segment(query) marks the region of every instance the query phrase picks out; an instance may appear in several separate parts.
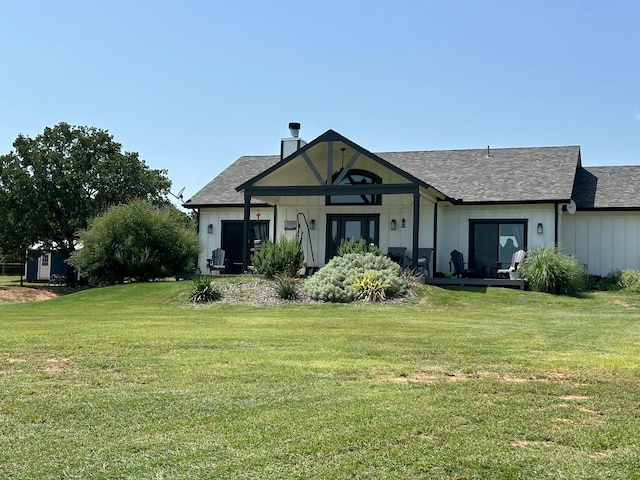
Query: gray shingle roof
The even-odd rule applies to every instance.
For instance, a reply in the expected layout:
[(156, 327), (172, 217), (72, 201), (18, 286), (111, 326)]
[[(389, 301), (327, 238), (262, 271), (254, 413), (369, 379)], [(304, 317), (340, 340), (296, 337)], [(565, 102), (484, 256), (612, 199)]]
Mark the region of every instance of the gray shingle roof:
[(573, 193), (573, 197), (579, 209), (592, 208), (640, 208), (640, 166), (609, 166), (607, 167), (587, 167), (578, 169)]
[[(466, 150), (392, 152), (376, 153), (376, 155), (430, 185), (450, 197), (467, 202), (494, 202), (565, 201), (573, 197), (580, 208), (640, 208), (640, 166), (628, 167), (580, 167), (580, 148), (576, 146), (544, 147), (491, 149), (488, 157), (486, 149)], [(278, 162), (279, 155), (265, 156), (242, 156), (206, 185), (186, 202), (186, 206), (209, 206), (242, 205), (244, 201), (242, 193), (237, 192), (235, 188)]]
[[(254, 177), (259, 173), (275, 164), (280, 158), (279, 154), (269, 156), (242, 156), (206, 185), (184, 204), (189, 207), (204, 206), (244, 205), (244, 198), (243, 194), (236, 191), (235, 187)], [(259, 204), (262, 202), (252, 199), (252, 204)]]
[(450, 197), (468, 202), (513, 202), (551, 200), (568, 200), (571, 196), (575, 171), (579, 164), (580, 149), (577, 145), (566, 147), (547, 147), (491, 149), (488, 157), (486, 149), (381, 153), (377, 155), (429, 184)]

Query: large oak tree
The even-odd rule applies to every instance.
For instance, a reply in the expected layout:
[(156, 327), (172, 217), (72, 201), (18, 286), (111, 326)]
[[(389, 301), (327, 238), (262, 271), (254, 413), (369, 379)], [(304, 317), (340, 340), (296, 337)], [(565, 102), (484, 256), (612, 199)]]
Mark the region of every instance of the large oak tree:
[(79, 231), (87, 228), (89, 221), (113, 206), (128, 203), (136, 199), (143, 199), (155, 203), (164, 203), (171, 185), (166, 170), (151, 170), (135, 152), (123, 152), (121, 147), (106, 130), (83, 126), (71, 126), (65, 122), (48, 128), (34, 138), (19, 135), (13, 144), (14, 151), (0, 157), (0, 239), (0, 249), (7, 254), (17, 254), (27, 246), (38, 243), (57, 252), (65, 260), (76, 248)]

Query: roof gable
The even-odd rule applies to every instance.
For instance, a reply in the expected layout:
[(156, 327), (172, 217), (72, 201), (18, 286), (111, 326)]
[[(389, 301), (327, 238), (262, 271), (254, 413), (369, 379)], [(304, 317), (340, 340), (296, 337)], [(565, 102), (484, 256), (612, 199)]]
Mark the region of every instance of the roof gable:
[[(340, 165), (340, 170), (349, 170), (357, 160), (366, 159), (381, 165), (395, 174), (406, 182), (418, 184), (426, 188), (430, 186), (426, 181), (411, 174), (364, 148), (333, 130), (328, 130), (308, 144), (285, 158), (236, 187), (236, 190), (241, 191), (253, 186), (266, 183), (285, 186), (291, 185), (279, 177), (280, 173), (292, 168), (296, 169), (296, 181), (306, 181), (308, 185), (318, 186), (331, 184), (334, 174)], [(300, 174), (306, 172), (306, 176)], [(291, 176), (287, 176), (290, 182)]]

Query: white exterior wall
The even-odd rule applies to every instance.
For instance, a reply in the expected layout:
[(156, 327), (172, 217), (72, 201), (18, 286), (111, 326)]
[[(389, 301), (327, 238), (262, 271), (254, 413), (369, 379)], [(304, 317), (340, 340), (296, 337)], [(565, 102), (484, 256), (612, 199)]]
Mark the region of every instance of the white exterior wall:
[(564, 214), (563, 218), (560, 241), (563, 251), (577, 257), (581, 263), (585, 264), (589, 273), (604, 276), (614, 270), (620, 270), (628, 268), (640, 270), (640, 212), (577, 212), (573, 215)]
[[(200, 210), (199, 223), (199, 236), (201, 249), (198, 260), (198, 265), (203, 272), (206, 272), (207, 258), (211, 258), (211, 252), (215, 249), (221, 247), (222, 235), (222, 221), (229, 220), (244, 220), (244, 211), (243, 207), (229, 207), (210, 209), (204, 208)], [(273, 207), (255, 207), (251, 209), (251, 220), (258, 220), (257, 213), (260, 213), (260, 220), (269, 220), (269, 238), (273, 238), (273, 223), (274, 211)], [(208, 232), (208, 225), (212, 225), (212, 233)]]
[[(527, 248), (530, 249), (541, 246), (554, 245), (555, 241), (555, 208), (553, 204), (501, 206), (457, 206), (441, 203), (438, 208), (438, 248), (436, 262), (437, 271), (444, 272), (449, 271), (450, 252), (455, 249), (463, 253), (466, 262), (469, 258), (469, 220), (492, 220), (527, 219)], [(537, 230), (538, 222), (543, 224), (543, 233), (538, 235)]]

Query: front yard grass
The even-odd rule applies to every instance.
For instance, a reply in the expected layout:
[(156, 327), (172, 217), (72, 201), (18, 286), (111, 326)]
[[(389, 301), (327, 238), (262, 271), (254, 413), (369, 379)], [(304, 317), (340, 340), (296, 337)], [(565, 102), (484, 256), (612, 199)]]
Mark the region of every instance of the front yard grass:
[(262, 307), (216, 303), (197, 307), (187, 305), (190, 282), (164, 282), (93, 289), (42, 302), (0, 304), (0, 479), (119, 478), (315, 478), (332, 479), (437, 478), (474, 479), (640, 478), (640, 296), (614, 292), (574, 298), (503, 289), (444, 289), (423, 286), (416, 297), (401, 303), (372, 305), (292, 304)]

